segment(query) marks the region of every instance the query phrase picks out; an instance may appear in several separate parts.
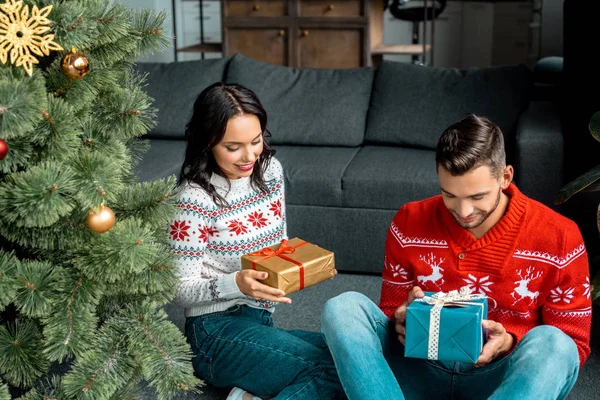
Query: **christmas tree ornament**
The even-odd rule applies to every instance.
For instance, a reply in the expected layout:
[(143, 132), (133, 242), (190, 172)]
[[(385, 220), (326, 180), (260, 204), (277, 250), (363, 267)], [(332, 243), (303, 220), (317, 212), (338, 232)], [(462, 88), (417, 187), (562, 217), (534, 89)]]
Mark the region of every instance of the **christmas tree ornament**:
[(7, 0), (4, 4), (0, 4), (0, 60), (4, 65), (8, 61), (17, 67), (23, 67), (30, 77), (33, 71), (33, 65), (40, 63), (34, 55), (40, 56), (48, 56), (51, 50), (64, 50), (61, 46), (54, 42), (54, 34), (42, 35), (51, 29), (52, 21), (47, 18), (52, 9), (52, 4), (40, 9), (34, 5), (29, 15), (29, 5), (23, 6), (23, 0)]
[(86, 221), (86, 225), (93, 231), (99, 233), (105, 232), (109, 230), (115, 225), (116, 219), (115, 215), (112, 209), (102, 203), (98, 209), (93, 209), (89, 211)]
[(8, 153), (9, 148), (7, 142), (2, 139), (0, 139), (0, 160), (3, 160), (6, 156)]
[(88, 73), (89, 67), (89, 63), (87, 57), (80, 53), (73, 47), (70, 53), (65, 54), (62, 60), (61, 65), (62, 71), (64, 75), (73, 80), (77, 80), (83, 77)]

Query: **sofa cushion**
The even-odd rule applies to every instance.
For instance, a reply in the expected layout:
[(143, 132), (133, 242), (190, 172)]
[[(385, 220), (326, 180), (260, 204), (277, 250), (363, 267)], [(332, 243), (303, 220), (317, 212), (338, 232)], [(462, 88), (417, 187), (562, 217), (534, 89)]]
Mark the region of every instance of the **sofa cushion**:
[(150, 181), (165, 178), (171, 175), (179, 176), (180, 171), (184, 158), (184, 154), (187, 143), (183, 140), (157, 139), (151, 139), (149, 142), (150, 148), (143, 154), (141, 162), (136, 167), (135, 172), (140, 182)]
[(191, 116), (194, 102), (202, 90), (213, 83), (223, 80), (224, 72), (228, 59), (224, 58), (167, 63), (137, 63), (136, 68), (140, 73), (148, 73), (146, 91), (154, 100), (154, 105), (158, 110), (157, 126), (148, 132), (147, 138), (162, 138), (177, 139), (184, 138), (185, 127)]
[(341, 206), (342, 200), (342, 176), (359, 148), (337, 147), (283, 146), (275, 146), (276, 152), (275, 157), (281, 162), (284, 171), (286, 188), (286, 204), (293, 204), (323, 206)]
[(358, 208), (397, 210), (407, 202), (424, 199), (440, 193), (435, 164), (435, 152), (430, 150), (413, 149), (388, 146), (367, 145), (360, 150), (345, 171), (342, 181), (342, 206)]
[(469, 113), (487, 117), (500, 126), (505, 136), (507, 147), (509, 153), (514, 142), (518, 117), (528, 104), (532, 85), (532, 72), (524, 65), (511, 65), (464, 69), (426, 67), (401, 62), (383, 61), (376, 71), (371, 102), (369, 110), (365, 140), (370, 143), (383, 144), (392, 144), (429, 149), (435, 149), (439, 137), (449, 125), (463, 118)]
[(303, 69), (271, 65), (250, 58), (237, 53), (231, 58), (226, 75), (226, 82), (241, 84), (255, 91), (269, 115), (267, 126), (273, 135), (272, 143), (279, 144), (313, 145), (330, 146), (357, 146), (363, 143), (367, 113), (373, 78), (373, 69), (369, 67), (346, 69)]

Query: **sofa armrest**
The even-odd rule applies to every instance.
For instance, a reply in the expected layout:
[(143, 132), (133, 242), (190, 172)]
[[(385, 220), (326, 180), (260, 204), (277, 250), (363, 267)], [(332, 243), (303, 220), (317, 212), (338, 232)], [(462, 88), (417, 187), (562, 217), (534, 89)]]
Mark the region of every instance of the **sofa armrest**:
[(564, 143), (558, 110), (552, 102), (532, 101), (525, 112), (520, 115), (516, 136), (515, 181), (521, 191), (528, 196), (549, 206), (554, 209), (558, 208), (552, 203), (558, 191), (563, 184), (564, 164)]

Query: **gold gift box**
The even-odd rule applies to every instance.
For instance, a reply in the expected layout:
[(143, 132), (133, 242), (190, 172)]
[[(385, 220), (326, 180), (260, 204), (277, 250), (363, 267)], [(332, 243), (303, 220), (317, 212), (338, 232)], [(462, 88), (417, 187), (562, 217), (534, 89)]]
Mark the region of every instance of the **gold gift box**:
[(268, 278), (260, 281), (265, 284), (282, 290), (287, 294), (298, 291), (328, 279), (332, 279), (335, 274), (334, 253), (298, 238), (294, 238), (287, 241), (245, 255), (241, 257), (242, 269), (254, 269), (258, 271), (265, 271), (269, 273)]

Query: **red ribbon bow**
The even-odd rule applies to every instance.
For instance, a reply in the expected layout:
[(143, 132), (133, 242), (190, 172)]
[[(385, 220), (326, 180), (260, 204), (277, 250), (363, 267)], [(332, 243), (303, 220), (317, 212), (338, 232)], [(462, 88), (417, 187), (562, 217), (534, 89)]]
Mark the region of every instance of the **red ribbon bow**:
[(288, 240), (283, 239), (279, 248), (276, 250), (269, 248), (265, 248), (258, 251), (252, 252), (247, 255), (254, 256), (264, 256), (261, 258), (259, 258), (252, 261), (252, 269), (256, 270), (256, 264), (261, 261), (274, 257), (278, 257), (293, 263), (299, 267), (299, 272), (300, 290), (304, 289), (304, 267), (302, 263), (284, 255), (285, 254), (291, 254), (295, 252), (296, 248), (306, 244), (309, 242), (304, 241), (296, 245), (288, 245)]

